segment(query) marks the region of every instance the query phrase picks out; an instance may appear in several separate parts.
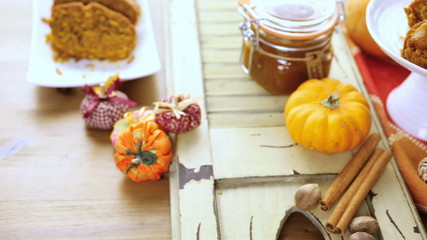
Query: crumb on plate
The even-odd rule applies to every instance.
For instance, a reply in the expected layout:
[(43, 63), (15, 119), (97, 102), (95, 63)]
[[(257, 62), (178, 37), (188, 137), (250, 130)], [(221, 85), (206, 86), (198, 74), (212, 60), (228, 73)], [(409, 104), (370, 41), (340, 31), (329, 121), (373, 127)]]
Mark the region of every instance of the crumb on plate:
[(130, 64), (135, 60), (135, 56), (133, 54), (127, 61), (128, 64)]
[(92, 72), (94, 70), (95, 66), (94, 64), (86, 64), (86, 68), (87, 66)]

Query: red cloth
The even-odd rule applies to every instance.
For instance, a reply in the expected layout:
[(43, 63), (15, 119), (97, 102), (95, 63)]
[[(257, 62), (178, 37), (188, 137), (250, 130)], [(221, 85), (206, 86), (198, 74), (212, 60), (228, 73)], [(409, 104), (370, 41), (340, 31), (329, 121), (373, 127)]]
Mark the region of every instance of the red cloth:
[(355, 60), (358, 65), (364, 81), (369, 93), (378, 96), (385, 104), (388, 95), (393, 89), (401, 84), (406, 78), (410, 72), (405, 68), (399, 65), (393, 61), (388, 59), (382, 59), (375, 57), (367, 55), (361, 52), (355, 54)]

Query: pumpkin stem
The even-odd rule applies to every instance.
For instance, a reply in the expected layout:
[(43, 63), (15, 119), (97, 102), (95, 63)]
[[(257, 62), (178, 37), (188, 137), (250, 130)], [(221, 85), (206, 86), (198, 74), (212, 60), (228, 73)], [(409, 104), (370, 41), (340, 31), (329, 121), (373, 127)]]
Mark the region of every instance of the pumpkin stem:
[(339, 107), (339, 96), (337, 92), (333, 92), (330, 96), (321, 102), (323, 106), (324, 106), (331, 109), (335, 109)]
[(129, 174), (127, 173), (133, 168), (138, 166), (140, 164), (138, 163), (133, 163), (125, 170), (125, 174)]
[(142, 163), (146, 165), (150, 166), (156, 163), (157, 161), (157, 157), (153, 152), (149, 151), (141, 151), (143, 152), (139, 152), (138, 156), (140, 163)]
[(128, 155), (130, 155), (136, 157), (132, 160), (132, 164), (126, 169), (125, 173), (127, 174), (132, 168), (136, 167), (140, 164), (144, 164), (148, 166), (154, 165), (157, 161), (157, 155), (150, 151), (142, 151), (142, 141), (139, 141), (138, 144), (137, 152), (135, 153), (129, 150), (127, 150), (124, 152)]

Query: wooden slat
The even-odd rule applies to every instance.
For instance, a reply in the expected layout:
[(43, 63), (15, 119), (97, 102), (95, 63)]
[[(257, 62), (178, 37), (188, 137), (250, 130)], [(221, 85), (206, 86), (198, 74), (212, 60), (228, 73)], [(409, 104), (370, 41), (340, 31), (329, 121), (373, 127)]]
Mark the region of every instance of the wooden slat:
[(203, 49), (232, 49), (240, 51), (240, 47), (242, 42), (242, 37), (237, 35), (233, 35), (231, 36), (220, 36), (222, 37), (212, 36), (206, 37), (202, 36), (201, 39), (201, 45)]
[(224, 9), (219, 9), (222, 11), (200, 11), (198, 14), (199, 18), (199, 22), (202, 26), (205, 23), (209, 23), (209, 24), (213, 22), (216, 23), (230, 23), (234, 25), (236, 24), (236, 22), (242, 21), (243, 17), (236, 11), (237, 8), (236, 6), (236, 9), (228, 9), (230, 8)]
[(233, 8), (237, 8), (237, 1), (229, 0), (205, 0), (201, 1), (198, 1), (197, 4), (197, 8), (199, 12), (214, 11), (225, 11), (229, 10)]
[(375, 212), (375, 216), (379, 221), (379, 223), (384, 240), (391, 239), (419, 239), (423, 240), (427, 239), (425, 230), (420, 222), (410, 196), (404, 194), (407, 190), (403, 184), (403, 179), (396, 178), (396, 173), (397, 167), (393, 164), (389, 164), (376, 183), (370, 191), (376, 196), (372, 198), (372, 204)]
[(225, 189), (230, 188), (247, 187), (253, 185), (265, 184), (272, 183), (281, 183), (285, 184), (290, 183), (299, 183), (303, 184), (309, 182), (320, 182), (331, 181), (337, 177), (338, 173), (327, 173), (323, 174), (302, 174), (286, 175), (266, 176), (258, 177), (260, 176), (255, 176), (237, 177), (229, 178), (215, 179), (215, 186), (217, 190)]
[(253, 112), (278, 112), (283, 111), (287, 96), (273, 96), (269, 95), (263, 96), (235, 96), (213, 97), (207, 97), (206, 101), (207, 107), (209, 112), (221, 112), (230, 111)]
[[(171, 197), (179, 198), (179, 212), (178, 219), (173, 219), (175, 222), (174, 227), (179, 227), (179, 236), (174, 236), (175, 239), (218, 239), (219, 237), (215, 206), (215, 200), (213, 195), (214, 187), (214, 183), (211, 171), (202, 176), (197, 176), (197, 172), (203, 167), (212, 165), (210, 154), (210, 149), (205, 146), (210, 146), (207, 118), (201, 119), (201, 126), (188, 134), (180, 135), (176, 138), (175, 147), (176, 162), (174, 163), (177, 170), (174, 176), (178, 178), (178, 196), (175, 195)], [(199, 49), (199, 43), (195, 5), (195, 0), (170, 0), (170, 9), (173, 9), (170, 19), (170, 34), (169, 41), (170, 59), (169, 77), (173, 80), (175, 94), (187, 93), (196, 96), (204, 97), (202, 75), (202, 67)], [(206, 116), (206, 111), (203, 104), (201, 104), (202, 115)], [(193, 192), (197, 192), (197, 201), (193, 200)], [(199, 214), (193, 214), (194, 210)], [(185, 34), (182, 33), (185, 28)], [(190, 180), (194, 178), (198, 180)]]
[[(288, 212), (294, 205), (294, 199), (290, 197), (302, 183), (288, 183), (262, 184), (263, 183), (244, 187), (225, 189), (219, 189), (216, 194), (218, 200), (220, 224), (222, 239), (277, 239), (276, 235), (280, 226), (281, 221)], [(322, 227), (319, 219), (327, 218), (328, 213), (323, 211), (318, 208), (311, 212), (305, 212), (312, 220)], [(343, 237), (331, 235), (324, 238), (330, 240), (337, 240), (348, 239), (350, 234), (346, 233)], [(366, 204), (361, 209), (358, 214), (365, 215), (369, 214)], [(321, 190), (326, 191), (329, 182), (323, 182), (320, 184)], [(302, 225), (300, 229), (306, 229)]]
[(206, 81), (205, 85), (206, 89), (206, 96), (216, 96), (239, 95), (252, 95), (254, 94), (259, 95), (263, 94), (264, 95), (270, 94), (260, 86), (254, 81), (241, 80), (229, 79), (213, 79), (209, 81)]
[(295, 144), (283, 124), (282, 126), (272, 127), (227, 128), (219, 128), (210, 130), (212, 145), (212, 156), (214, 160), (214, 166), (215, 178), (226, 178), (252, 176), (263, 176), (292, 175), (296, 172), (304, 174), (338, 173), (345, 164), (352, 156), (351, 152), (330, 155), (324, 154), (309, 150)]
[(332, 44), (334, 51), (334, 58), (332, 62), (330, 73), (330, 77), (338, 79), (342, 82), (349, 83), (353, 85), (359, 89), (363, 93), (367, 96), (367, 92), (363, 84), (363, 80), (358, 72), (358, 68), (355, 64), (354, 60), (349, 48), (344, 39), (343, 33), (337, 28), (332, 38)]
[(219, 112), (217, 113), (210, 113), (208, 117), (211, 128), (229, 128), (252, 127), (259, 127), (284, 126), (284, 119), (283, 112), (272, 112), (268, 113), (264, 112), (248, 112), (244, 113), (240, 112)]
[(203, 76), (205, 80), (222, 78), (231, 79), (250, 80), (249, 76), (243, 72), (238, 62), (236, 62), (232, 64), (220, 63), (205, 63), (203, 67)]
[(206, 36), (204, 37), (215, 36), (240, 36), (241, 34), (239, 28), (239, 24), (238, 22), (236, 23), (220, 23), (204, 24), (200, 24), (199, 28), (200, 30), (201, 35)]
[(204, 63), (226, 63), (234, 64), (239, 61), (240, 57), (240, 50), (232, 49), (231, 50), (225, 49), (220, 49), (222, 50), (216, 49), (203, 49), (202, 52)]

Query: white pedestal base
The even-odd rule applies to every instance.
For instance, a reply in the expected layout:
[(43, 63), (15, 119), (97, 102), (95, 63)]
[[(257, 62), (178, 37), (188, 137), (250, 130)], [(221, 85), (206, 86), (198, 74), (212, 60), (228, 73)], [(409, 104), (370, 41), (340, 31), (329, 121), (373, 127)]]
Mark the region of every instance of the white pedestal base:
[(387, 109), (390, 116), (396, 125), (411, 135), (421, 140), (427, 141), (427, 78), (416, 73), (411, 73), (404, 82), (390, 93), (387, 99)]

